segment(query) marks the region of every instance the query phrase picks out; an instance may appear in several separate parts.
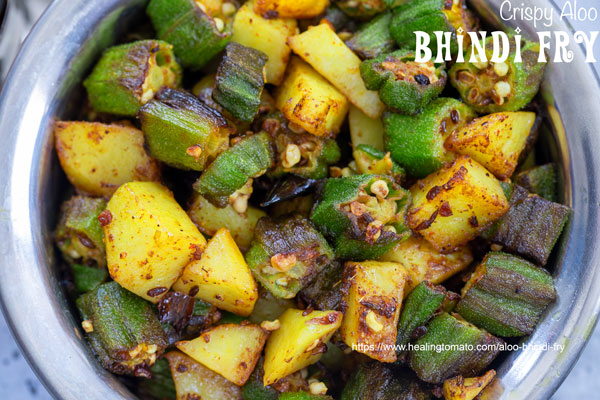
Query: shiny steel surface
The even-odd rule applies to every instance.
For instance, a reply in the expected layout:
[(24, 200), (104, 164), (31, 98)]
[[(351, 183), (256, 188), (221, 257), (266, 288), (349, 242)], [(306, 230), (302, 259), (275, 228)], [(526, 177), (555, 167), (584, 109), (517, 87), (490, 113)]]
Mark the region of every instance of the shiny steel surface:
[[(3, 153), (0, 163), (0, 295), (4, 313), (24, 353), (40, 378), (55, 397), (63, 399), (104, 399), (133, 398), (113, 376), (102, 369), (91, 354), (81, 336), (81, 331), (59, 287), (53, 259), (51, 235), (64, 181), (54, 154), (50, 127), (54, 118), (68, 116), (70, 107), (78, 106), (77, 101), (69, 103), (72, 93), (81, 91), (78, 84), (103, 48), (113, 42), (129, 17), (141, 12), (145, 0), (57, 0), (43, 16), (27, 40), (8, 77), (0, 99), (0, 147)], [(502, 399), (548, 399), (564, 378), (577, 358), (594, 327), (600, 308), (600, 245), (599, 196), (600, 178), (600, 82), (590, 65), (584, 63), (581, 48), (572, 41), (571, 49), (575, 54), (575, 62), (568, 64), (553, 64), (548, 67), (543, 93), (554, 127), (549, 136), (548, 152), (563, 165), (564, 202), (573, 207), (574, 213), (556, 253), (553, 272), (557, 279), (559, 299), (545, 315), (536, 332), (526, 341), (530, 344), (558, 343), (566, 346), (564, 353), (530, 348), (511, 354), (498, 369), (499, 376), (505, 389)], [(494, 16), (503, 0), (472, 0), (472, 4), (484, 15)], [(526, 5), (545, 7), (553, 6), (547, 0), (529, 0)], [(569, 31), (569, 27), (555, 18), (553, 29)], [(520, 21), (519, 28), (532, 33), (531, 27)]]

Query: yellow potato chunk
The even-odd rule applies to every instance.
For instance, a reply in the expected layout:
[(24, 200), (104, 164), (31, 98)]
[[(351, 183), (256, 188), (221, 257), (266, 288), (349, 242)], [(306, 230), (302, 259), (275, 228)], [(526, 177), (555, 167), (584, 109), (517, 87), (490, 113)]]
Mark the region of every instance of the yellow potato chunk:
[(158, 163), (148, 155), (144, 148), (144, 137), (142, 132), (129, 124), (114, 124), (108, 125), (95, 122), (73, 121), (57, 121), (54, 126), (55, 144), (60, 163), (70, 182), (79, 190), (91, 195), (109, 197), (123, 183), (134, 181), (158, 181), (160, 177), (160, 172)]
[(283, 18), (310, 18), (315, 17), (323, 13), (329, 4), (329, 0), (256, 0), (254, 4), (254, 11), (258, 14), (270, 18), (274, 18), (278, 17)]
[(188, 209), (188, 213), (193, 222), (197, 225), (200, 231), (207, 236), (214, 236), (221, 227), (227, 228), (230, 232), (240, 250), (244, 251), (248, 249), (254, 236), (255, 227), (259, 219), (267, 215), (264, 211), (250, 205), (244, 213), (237, 213), (230, 204), (220, 209), (201, 196), (195, 193), (193, 201)]
[(297, 54), (310, 64), (313, 68), (330, 82), (346, 96), (350, 102), (371, 118), (379, 118), (385, 108), (376, 91), (367, 90), (359, 71), (360, 59), (355, 53), (351, 51), (326, 22), (316, 26), (309, 27), (307, 31), (289, 38), (288, 42), (293, 52)]
[(494, 378), (496, 374), (495, 370), (489, 370), (482, 377), (465, 378), (461, 375), (445, 380), (443, 386), (443, 394), (445, 400), (472, 400), (476, 398)]
[(379, 150), (384, 150), (383, 138), (384, 132), (383, 122), (382, 122), (381, 118), (371, 118), (365, 114), (359, 109), (352, 104), (349, 109), (348, 118), (352, 144), (356, 150), (356, 147), (362, 144), (369, 145)]
[(403, 266), (407, 273), (407, 277), (404, 292), (404, 298), (420, 283), (424, 281), (428, 281), (434, 284), (439, 284), (457, 273), (463, 270), (474, 260), (470, 249), (466, 246), (450, 253), (444, 254), (435, 249), (429, 242), (418, 236), (413, 236), (399, 243), (391, 250), (380, 258), (380, 261), (390, 261), (399, 263)]
[(243, 256), (229, 232), (226, 228), (220, 228), (209, 241), (200, 259), (190, 262), (185, 268), (181, 277), (173, 286), (174, 290), (189, 294), (212, 304), (219, 308), (245, 317), (250, 314), (258, 297), (257, 285)]
[(279, 317), (280, 328), (272, 332), (265, 349), (265, 355), (263, 384), (266, 386), (274, 383), (281, 379), (318, 361), (326, 349), (326, 345), (335, 331), (339, 328), (342, 322), (342, 313), (335, 311), (316, 311), (308, 312), (304, 310), (288, 309)]
[(443, 253), (451, 252), (464, 245), (475, 237), (508, 211), (509, 204), (498, 180), (481, 165), (467, 156), (460, 156), (451, 165), (436, 172), (419, 181), (410, 188), (413, 200), (406, 216), (406, 222), (413, 231), (419, 234), (432, 244), (435, 249)]
[(348, 101), (341, 93), (310, 66), (295, 56), (290, 63), (286, 77), (281, 86), (277, 88), (275, 95), (276, 106), (289, 121), (298, 125), (310, 133), (317, 136), (335, 136), (339, 131), (348, 110)]
[(475, 119), (460, 129), (455, 131), (446, 141), (445, 146), (450, 150), (457, 153), (467, 155), (481, 164), (500, 179), (509, 178), (513, 173), (518, 163), (519, 156), (525, 147), (536, 118), (535, 112), (499, 112)]
[(266, 83), (277, 85), (281, 84), (290, 56), (291, 50), (287, 44), (287, 38), (296, 34), (298, 30), (296, 19), (280, 18), (265, 19), (261, 15), (254, 12), (252, 2), (246, 2), (238, 11), (235, 16), (233, 23), (233, 31), (232, 40), (248, 47), (254, 48), (263, 52), (268, 56), (268, 60), (266, 64)]
[(205, 239), (167, 188), (157, 183), (149, 182), (130, 182), (119, 187), (108, 203), (106, 209), (99, 217), (103, 229), (108, 269), (111, 277), (126, 289), (151, 302), (156, 303), (178, 279), (186, 265), (192, 259), (200, 254), (206, 244)]
[(221, 400), (225, 399), (238, 400), (242, 400), (241, 388), (216, 373), (205, 367), (179, 351), (171, 351), (163, 356), (168, 360), (171, 373), (176, 388), (177, 400), (190, 400), (194, 399), (211, 400)]
[(372, 358), (382, 362), (396, 362), (396, 353), (394, 347), (396, 343), (398, 321), (400, 313), (406, 276), (404, 269), (399, 263), (391, 262), (365, 261), (363, 262), (347, 262), (343, 273), (342, 286), (344, 294), (342, 306), (344, 311), (344, 315), (340, 331), (343, 341), (353, 350), (367, 355)]
[(251, 324), (242, 325), (234, 324), (224, 324), (210, 328), (202, 333), (198, 338), (190, 341), (181, 341), (176, 343), (177, 348), (195, 360), (234, 383), (241, 386), (248, 380), (259, 358), (269, 333), (257, 325)]

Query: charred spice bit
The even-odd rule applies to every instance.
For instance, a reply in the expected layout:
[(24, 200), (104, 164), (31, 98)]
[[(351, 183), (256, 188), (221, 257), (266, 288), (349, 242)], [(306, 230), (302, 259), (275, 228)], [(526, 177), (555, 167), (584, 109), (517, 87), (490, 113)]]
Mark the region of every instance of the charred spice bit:
[(278, 253), (271, 257), (271, 266), (275, 269), (280, 272), (286, 272), (293, 268), (296, 265), (297, 261), (295, 254), (288, 254)]
[(157, 287), (147, 291), (147, 295), (150, 297), (156, 297), (164, 293), (168, 290), (166, 287)]
[(112, 219), (112, 213), (108, 210), (107, 209), (103, 211), (98, 215), (98, 220), (100, 224), (102, 227), (106, 226), (111, 223)]
[(202, 149), (198, 144), (191, 146), (186, 150), (186, 154), (192, 157), (198, 162), (199, 159), (202, 153)]
[(440, 216), (445, 217), (447, 217), (453, 215), (453, 213), (449, 204), (446, 200), (441, 206), (439, 210), (439, 212)]
[(430, 84), (430, 80), (426, 75), (422, 74), (419, 74), (414, 76), (415, 81), (421, 85), (428, 85)]

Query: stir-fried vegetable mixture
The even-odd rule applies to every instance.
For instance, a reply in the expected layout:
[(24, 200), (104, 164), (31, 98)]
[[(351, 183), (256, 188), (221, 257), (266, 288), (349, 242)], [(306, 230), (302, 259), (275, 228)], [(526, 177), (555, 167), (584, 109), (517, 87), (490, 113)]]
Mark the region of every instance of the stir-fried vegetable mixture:
[[(458, 56), (457, 34), (480, 30), (478, 21), (461, 0), (251, 0), (150, 0), (147, 10), (149, 29), (139, 29), (123, 43), (105, 50), (84, 83), (88, 101), (77, 121), (57, 121), (53, 127), (58, 158), (73, 189), (62, 205), (54, 239), (67, 267), (70, 285), (89, 345), (104, 368), (120, 376), (144, 398), (189, 400), (426, 399), (443, 396), (448, 400), (473, 399), (494, 386), (494, 362), (506, 340), (531, 334), (547, 306), (557, 298), (553, 277), (545, 268), (571, 210), (558, 202), (559, 167), (533, 152), (542, 117), (534, 99), (546, 67), (533, 59), (539, 44), (511, 37), (510, 58), (505, 62), (472, 61), (466, 45), (464, 62), (417, 62), (413, 31), (450, 32), (449, 55)], [(521, 48), (522, 62), (514, 62), (516, 49)], [(490, 41), (479, 44), (491, 54)]]

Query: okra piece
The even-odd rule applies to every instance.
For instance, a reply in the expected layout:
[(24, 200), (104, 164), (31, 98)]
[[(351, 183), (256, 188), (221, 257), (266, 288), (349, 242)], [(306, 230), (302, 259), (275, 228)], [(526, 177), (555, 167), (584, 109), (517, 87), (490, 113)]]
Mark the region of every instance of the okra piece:
[(160, 356), (168, 344), (165, 334), (158, 320), (149, 303), (123, 288), (115, 280), (98, 286), (94, 291), (84, 294), (77, 299), (77, 306), (83, 318), (82, 327), (86, 332), (89, 344), (105, 369), (120, 375), (131, 375), (150, 378), (150, 368)]
[(180, 67), (177, 63), (170, 44), (159, 40), (143, 40), (135, 42), (112, 47), (105, 51), (89, 76), (83, 83), (87, 91), (90, 103), (97, 112), (134, 117), (142, 105), (149, 101), (162, 86), (176, 87), (180, 84), (182, 72)]
[[(267, 133), (262, 132), (244, 138), (218, 156), (208, 167), (193, 185), (194, 190), (218, 207), (225, 207), (230, 201), (235, 203), (235, 199), (230, 198), (237, 190), (243, 188), (251, 178), (257, 177), (265, 173), (271, 166), (273, 162), (270, 137)], [(240, 213), (246, 210), (235, 209)]]
[(320, 231), (334, 243), (337, 257), (359, 261), (370, 259), (376, 259), (386, 253), (395, 245), (410, 235), (410, 231), (405, 224), (404, 219), (410, 200), (410, 193), (398, 185), (389, 177), (381, 175), (355, 175), (352, 176), (328, 179), (325, 184), (319, 201), (311, 214), (311, 219)]
[(360, 27), (360, 28), (350, 39), (345, 42), (348, 47), (352, 50), (362, 59), (370, 59), (389, 52), (394, 49), (395, 43), (389, 32), (388, 26), (392, 16), (392, 12), (386, 12), (374, 18)]
[(158, 92), (155, 97), (143, 106), (138, 114), (144, 133), (146, 142), (153, 157), (175, 168), (202, 171), (214, 158), (229, 146), (229, 136), (233, 129), (219, 112), (210, 108), (193, 95), (185, 91), (166, 88)]
[(396, 351), (398, 356), (404, 352), (399, 349), (405, 346), (414, 339), (414, 336), (419, 328), (424, 326), (443, 305), (447, 297), (447, 291), (443, 286), (435, 285), (425, 281), (416, 286), (407, 297), (402, 308), (398, 325), (397, 344), (399, 346)]
[(384, 0), (337, 0), (336, 5), (345, 13), (352, 18), (363, 19), (368, 19), (384, 11), (387, 7)]
[(414, 343), (409, 355), (409, 364), (419, 378), (428, 383), (441, 384), (448, 378), (457, 375), (473, 376), (483, 371), (493, 360), (499, 354), (503, 341), (485, 331), (481, 330), (465, 321), (447, 313), (441, 313), (433, 318), (427, 325), (427, 332)]
[(245, 255), (246, 261), (256, 279), (275, 296), (281, 298), (293, 298), (304, 286), (310, 282), (326, 267), (333, 262), (334, 253), (323, 236), (316, 229), (309, 220), (299, 216), (289, 216), (274, 221), (268, 217), (261, 218), (256, 226), (255, 237), (250, 248)]
[(98, 268), (94, 266), (89, 266), (78, 264), (73, 264), (72, 267), (74, 282), (75, 287), (78, 293), (85, 293), (94, 290), (108, 278), (108, 272), (106, 268)]
[(213, 92), (213, 99), (235, 117), (242, 121), (251, 122), (257, 114), (259, 109), (261, 96), (264, 86), (264, 71), (267, 60), (267, 56), (263, 52), (231, 41), (225, 48), (225, 54), (218, 68), (216, 79), (216, 86)]
[(450, 48), (452, 54), (456, 54), (458, 50), (456, 39), (457, 30), (461, 27), (466, 39), (469, 39), (465, 32), (477, 30), (477, 21), (466, 7), (464, 0), (455, 1), (449, 0), (422, 0), (420, 1), (409, 1), (393, 9), (393, 16), (390, 22), (389, 28), (391, 35), (400, 47), (414, 50), (416, 46), (416, 40), (415, 31), (423, 31), (429, 34), (430, 40), (430, 47), (434, 53), (437, 49), (437, 41), (434, 31), (452, 32), (452, 40)]
[(225, 48), (231, 37), (232, 32), (230, 15), (223, 14), (221, 7), (211, 7), (210, 1), (176, 0), (151, 0), (146, 11), (156, 31), (158, 38), (172, 44), (175, 52), (184, 67), (197, 70), (202, 67)]
[(450, 98), (439, 98), (426, 105), (420, 114), (414, 115), (407, 115), (391, 112), (386, 112), (383, 117), (384, 129), (384, 141), (385, 147), (391, 154), (392, 159), (405, 169), (408, 175), (417, 178), (423, 178), (441, 168), (444, 163), (454, 160), (455, 156), (444, 147), (444, 143), (453, 131), (463, 126), (477, 116), (472, 109), (460, 101)]
[(284, 392), (279, 396), (278, 400), (333, 400), (333, 397), (326, 395), (316, 395), (309, 393), (305, 391), (301, 391), (297, 392)]
[(264, 365), (264, 358), (261, 356), (254, 370), (247, 381), (242, 388), (242, 396), (243, 400), (278, 400), (280, 393), (272, 387), (263, 385)]
[(334, 262), (321, 272), (318, 279), (314, 279), (310, 284), (303, 288), (299, 295), (305, 303), (318, 310), (338, 310), (341, 304), (343, 294), (341, 288), (343, 268), (343, 263), (339, 262)]
[(514, 178), (514, 182), (526, 189), (530, 192), (538, 195), (550, 201), (555, 202), (557, 201), (557, 166), (553, 163), (549, 163), (543, 165), (537, 166), (519, 173)]
[(397, 184), (401, 184), (406, 174), (403, 168), (393, 161), (391, 158), (390, 152), (384, 152), (366, 144), (362, 144), (357, 146), (353, 153), (353, 157), (355, 161), (358, 171), (363, 174), (374, 174), (391, 176)]
[(175, 384), (172, 377), (168, 361), (164, 358), (159, 358), (150, 369), (152, 377), (151, 379), (144, 379), (140, 381), (139, 388), (140, 393), (145, 397), (142, 398), (154, 398), (164, 400), (169, 399), (176, 400), (176, 395)]
[(447, 78), (444, 64), (435, 65), (433, 61), (421, 63), (415, 61), (414, 51), (401, 49), (388, 54), (383, 54), (370, 60), (363, 61), (360, 66), (360, 74), (368, 90), (378, 90), (381, 101), (394, 110), (406, 114), (416, 114), (425, 106), (440, 95), (446, 84)]
[(499, 252), (490, 252), (484, 259), (474, 272), (463, 289), (462, 298), (455, 310), (469, 322), (495, 335), (506, 337), (522, 336), (532, 333), (541, 315), (548, 305), (554, 301), (557, 296), (552, 276), (545, 270), (517, 256)]
[(488, 236), (491, 241), (503, 245), (506, 251), (519, 254), (543, 266), (547, 263), (549, 256), (563, 229), (572, 210), (564, 205), (552, 202), (533, 194), (529, 194), (519, 200), (515, 200), (508, 211), (494, 226)]
[(98, 216), (106, 207), (106, 202), (104, 199), (81, 196), (75, 196), (61, 204), (59, 220), (54, 236), (57, 245), (66, 261), (70, 263), (82, 263), (87, 265), (92, 264), (100, 268), (104, 268), (106, 264), (105, 246), (103, 242), (103, 235), (101, 226), (98, 220)]
[(427, 400), (432, 398), (431, 391), (426, 389), (410, 371), (402, 370), (395, 370), (382, 363), (377, 362), (361, 363), (357, 369), (347, 382), (341, 396), (341, 400)]
[[(539, 43), (521, 39), (520, 47), (522, 62), (515, 62), (517, 48), (514, 37), (510, 37), (509, 41), (510, 47), (509, 56), (505, 62), (494, 63), (480, 60), (479, 56), (475, 55), (476, 62), (470, 62), (474, 48), (466, 53), (464, 62), (454, 64), (449, 72), (450, 82), (459, 92), (463, 100), (479, 113), (486, 114), (504, 111), (518, 111), (527, 105), (537, 93), (542, 80), (546, 63), (538, 62), (538, 57), (540, 48)], [(491, 59), (493, 48), (493, 42), (490, 36), (485, 43), (485, 49), (487, 60)]]

